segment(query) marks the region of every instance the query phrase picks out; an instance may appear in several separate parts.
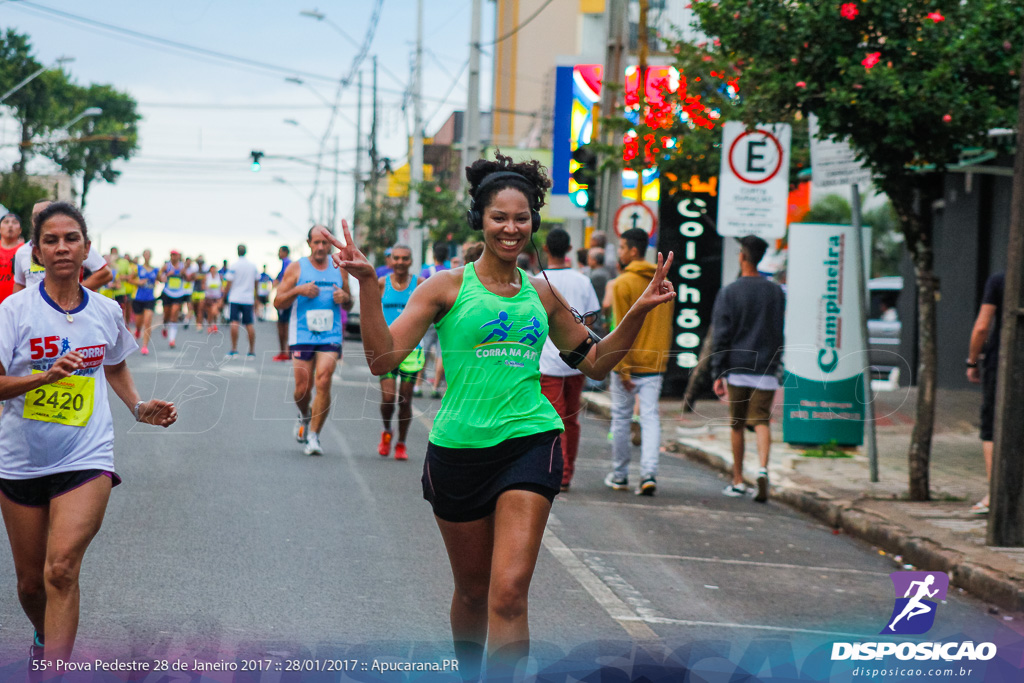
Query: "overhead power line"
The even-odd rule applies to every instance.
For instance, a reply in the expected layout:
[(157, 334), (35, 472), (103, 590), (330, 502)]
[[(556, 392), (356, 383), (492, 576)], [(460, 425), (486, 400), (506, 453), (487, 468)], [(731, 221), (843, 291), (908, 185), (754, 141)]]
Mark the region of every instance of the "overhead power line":
[(493, 41), (484, 43), (480, 43), (480, 47), (495, 45), (511, 37), (527, 26), (553, 2), (553, 0), (548, 0), (524, 21), (509, 32)]

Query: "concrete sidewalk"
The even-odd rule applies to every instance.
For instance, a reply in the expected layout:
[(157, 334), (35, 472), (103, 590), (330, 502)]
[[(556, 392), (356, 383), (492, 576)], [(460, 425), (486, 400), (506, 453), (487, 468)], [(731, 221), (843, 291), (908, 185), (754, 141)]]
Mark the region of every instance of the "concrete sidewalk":
[[(811, 515), (830, 526), (870, 543), (916, 569), (949, 573), (953, 585), (1013, 613), (1024, 611), (1024, 549), (986, 547), (987, 517), (972, 514), (969, 507), (984, 496), (988, 489), (977, 426), (980, 395), (974, 392), (939, 392), (930, 473), (932, 500), (924, 503), (907, 501), (908, 457), (916, 394), (913, 389), (877, 395), (876, 399), (879, 482), (870, 483), (868, 460), (862, 449), (847, 458), (813, 458), (781, 442), (781, 421), (772, 421), (773, 443), (769, 467), (772, 499)], [(679, 399), (662, 400), (662, 439), (664, 449), (730, 474), (732, 462), (727, 404), (712, 400), (698, 402), (695, 413), (682, 414)], [(605, 392), (584, 392), (584, 405), (594, 414), (610, 418), (610, 396)], [(752, 484), (759, 466), (753, 434), (747, 433), (743, 476)]]

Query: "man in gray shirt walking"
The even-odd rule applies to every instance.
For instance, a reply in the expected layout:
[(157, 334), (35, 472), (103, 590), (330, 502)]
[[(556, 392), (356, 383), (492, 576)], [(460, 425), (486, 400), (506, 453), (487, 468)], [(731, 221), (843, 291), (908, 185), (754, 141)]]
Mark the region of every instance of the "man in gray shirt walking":
[(785, 298), (781, 287), (760, 275), (756, 268), (767, 250), (767, 242), (755, 236), (747, 236), (739, 240), (741, 277), (718, 293), (713, 310), (714, 344), (711, 364), (715, 393), (723, 400), (728, 399), (732, 423), (731, 440), (734, 461), (732, 482), (722, 493), (728, 496), (744, 496), (748, 491), (741, 472), (744, 450), (744, 429), (749, 425), (755, 433), (760, 461), (755, 501), (765, 503), (768, 498), (768, 462), (771, 440), (769, 424), (775, 392), (779, 387), (777, 375), (782, 353)]

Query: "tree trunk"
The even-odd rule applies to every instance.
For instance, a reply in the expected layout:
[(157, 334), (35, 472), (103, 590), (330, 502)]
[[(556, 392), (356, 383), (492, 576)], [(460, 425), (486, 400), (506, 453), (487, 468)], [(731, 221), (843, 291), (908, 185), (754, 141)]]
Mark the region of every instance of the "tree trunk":
[(933, 202), (943, 196), (943, 176), (937, 173), (913, 178), (899, 188), (886, 188), (900, 219), (903, 232), (914, 263), (918, 306), (918, 390), (915, 421), (908, 455), (909, 477), (908, 487), (909, 499), (913, 501), (926, 501), (930, 499), (929, 468), (935, 417), (937, 370), (937, 320), (936, 301), (940, 286), (933, 270)]

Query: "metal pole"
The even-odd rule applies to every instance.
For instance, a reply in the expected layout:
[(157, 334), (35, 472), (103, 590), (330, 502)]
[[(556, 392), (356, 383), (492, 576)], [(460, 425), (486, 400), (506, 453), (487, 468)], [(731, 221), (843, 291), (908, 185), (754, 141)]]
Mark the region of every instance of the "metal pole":
[[(410, 181), (406, 219), (412, 233), (419, 235), (419, 241), (421, 246), (423, 227), (417, 224), (421, 213), (419, 202), (419, 186), (423, 181), (423, 144), (422, 93), (423, 12), (423, 0), (417, 0), (417, 23), (415, 55), (412, 87), (414, 128), (410, 170)], [(417, 272), (423, 263), (422, 246), (413, 252), (413, 272)]]
[[(615, 117), (618, 113), (616, 98), (623, 76), (623, 57), (625, 53), (626, 0), (608, 0), (606, 4), (606, 32), (607, 38), (605, 58), (602, 76), (603, 81), (600, 105), (600, 115), (606, 118)], [(609, 168), (604, 163), (600, 181), (597, 226), (597, 230), (605, 234), (609, 244), (616, 244), (613, 221), (615, 211), (621, 202), (621, 172), (616, 168)], [(616, 160), (621, 160), (621, 152), (614, 132), (607, 125), (599, 127), (601, 145), (615, 146)]]
[(858, 184), (852, 184), (851, 191), (852, 222), (855, 234), (855, 244), (857, 252), (857, 281), (861, 299), (861, 313), (859, 322), (864, 345), (864, 369), (862, 373), (862, 382), (865, 405), (864, 426), (865, 447), (869, 462), (870, 482), (879, 482), (876, 434), (876, 426), (874, 417), (873, 394), (871, 384), (871, 367), (869, 353), (867, 320), (870, 303), (870, 296), (867, 289), (862, 225), (861, 202)]
[(340, 227), (340, 222), (338, 218), (338, 200), (339, 190), (340, 168), (340, 139), (337, 135), (335, 138), (335, 161), (334, 184), (334, 193), (331, 212), (331, 225), (337, 234), (341, 234)]
[(1024, 79), (1020, 87), (1018, 121), (1016, 135), (1016, 154), (1011, 202), (1011, 217), (1002, 316), (995, 411), (995, 427), (989, 522), (987, 532), (987, 544), (994, 546), (1024, 546), (1024, 274), (1021, 267), (1024, 260), (1024, 138)]
[(362, 95), (363, 81), (361, 70), (358, 75), (357, 104), (356, 133), (356, 155), (354, 169), (353, 205), (352, 222), (352, 234), (355, 235), (359, 209), (360, 199), (360, 187), (362, 180), (361, 174), (363, 149), (362, 142), (362, 110), (363, 100)]
[(638, 148), (637, 155), (640, 164), (637, 174), (637, 201), (642, 202), (644, 193), (644, 184), (643, 171), (646, 160), (645, 134), (646, 130), (645, 108), (646, 104), (646, 74), (648, 54), (648, 31), (647, 22), (648, 0), (639, 0), (638, 47), (638, 120), (636, 131)]
[(371, 108), (372, 112), (370, 138), (370, 150), (371, 164), (370, 183), (371, 213), (370, 230), (378, 230), (377, 219), (377, 210), (378, 175), (377, 128), (377, 56), (373, 57), (372, 102)]
[[(463, 167), (468, 166), (480, 157), (480, 98), (479, 94), (480, 74), (481, 8), (482, 0), (473, 0), (471, 15), (471, 27), (470, 52), (468, 72), (467, 105), (465, 115), (463, 154)], [(460, 172), (460, 187), (465, 188), (467, 183), (464, 172)]]

